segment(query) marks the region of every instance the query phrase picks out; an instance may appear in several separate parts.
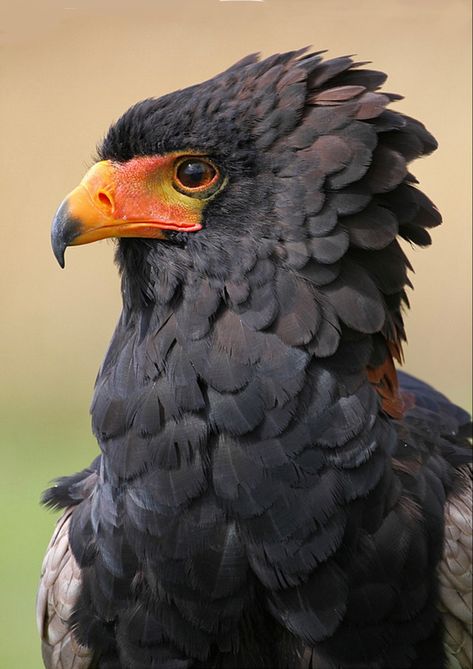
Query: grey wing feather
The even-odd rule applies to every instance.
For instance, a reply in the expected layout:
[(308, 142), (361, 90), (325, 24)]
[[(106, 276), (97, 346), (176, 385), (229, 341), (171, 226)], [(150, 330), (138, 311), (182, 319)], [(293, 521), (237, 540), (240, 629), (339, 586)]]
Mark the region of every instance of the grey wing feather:
[(46, 552), (42, 568), (36, 608), (38, 629), (42, 640), (42, 655), (46, 669), (92, 669), (93, 656), (91, 650), (79, 644), (68, 625), (68, 621), (77, 599), (81, 583), (80, 569), (70, 549), (68, 534), (73, 508), (68, 508), (59, 520)]
[(465, 465), (459, 469), (458, 478), (460, 484), (448, 498), (445, 509), (445, 529), (444, 552), (440, 567), (440, 602), (445, 628), (445, 642), (450, 669), (469, 669), (472, 665), (472, 617), (473, 613), (472, 590), (472, 551), (473, 545), (471, 508), (473, 500), (472, 472), (471, 465)]

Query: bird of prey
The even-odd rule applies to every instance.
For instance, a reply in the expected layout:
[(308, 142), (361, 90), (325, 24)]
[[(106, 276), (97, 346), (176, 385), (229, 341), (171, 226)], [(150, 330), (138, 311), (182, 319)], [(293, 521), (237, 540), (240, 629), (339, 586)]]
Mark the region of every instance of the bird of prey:
[(60, 479), (44, 495), (46, 505), (64, 511), (47, 551), (37, 600), (45, 666), (51, 669), (173, 669), (204, 668), (370, 669), (467, 667), (471, 661), (471, 548), (469, 415), (427, 384), (395, 370), (401, 359), (410, 264), (397, 238), (422, 246), (430, 244), (429, 230), (442, 220), (433, 203), (419, 190), (407, 164), (437, 148), (435, 140), (420, 122), (386, 107), (400, 96), (378, 91), (386, 76), (346, 57), (330, 59), (302, 50), (261, 59), (252, 54), (207, 82), (132, 106), (107, 132), (95, 164), (59, 207), (52, 228), (53, 251), (63, 267), (65, 247), (117, 237), (116, 261), (121, 274), (123, 309), (97, 379), (90, 414), (101, 454), (86, 470)]

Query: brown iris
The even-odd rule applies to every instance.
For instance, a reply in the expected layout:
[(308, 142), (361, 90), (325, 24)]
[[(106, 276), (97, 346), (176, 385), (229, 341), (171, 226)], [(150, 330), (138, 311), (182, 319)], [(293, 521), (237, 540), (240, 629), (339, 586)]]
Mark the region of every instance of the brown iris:
[(215, 191), (220, 181), (220, 175), (216, 167), (209, 161), (202, 158), (187, 157), (178, 161), (175, 168), (174, 177), (174, 184), (177, 190), (186, 194), (199, 197), (207, 197)]

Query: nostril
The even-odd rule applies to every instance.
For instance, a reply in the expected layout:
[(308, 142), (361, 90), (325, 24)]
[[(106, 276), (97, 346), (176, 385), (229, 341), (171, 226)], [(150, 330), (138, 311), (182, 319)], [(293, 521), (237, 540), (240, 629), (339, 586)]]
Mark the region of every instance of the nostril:
[(102, 206), (108, 210), (108, 213), (112, 213), (113, 209), (113, 203), (111, 199), (108, 194), (104, 191), (99, 191), (97, 195), (98, 199)]

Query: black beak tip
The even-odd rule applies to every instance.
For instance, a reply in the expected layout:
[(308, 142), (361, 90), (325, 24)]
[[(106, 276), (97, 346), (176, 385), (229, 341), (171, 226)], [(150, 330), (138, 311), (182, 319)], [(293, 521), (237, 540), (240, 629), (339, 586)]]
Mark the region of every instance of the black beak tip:
[(56, 240), (52, 234), (51, 237), (51, 242), (54, 255), (58, 263), (63, 270), (65, 266), (65, 252), (66, 246), (57, 239)]
[(80, 234), (81, 228), (80, 222), (70, 216), (67, 200), (64, 200), (57, 211), (53, 220), (51, 232), (51, 243), (53, 252), (61, 268), (65, 268), (65, 251), (67, 247), (72, 241), (76, 237)]

